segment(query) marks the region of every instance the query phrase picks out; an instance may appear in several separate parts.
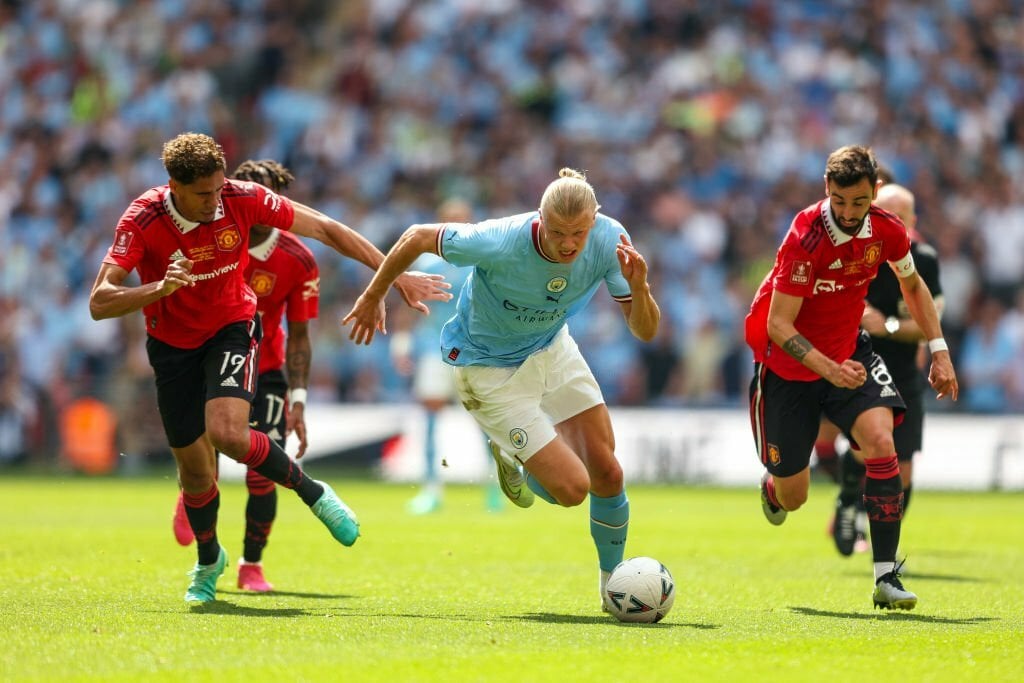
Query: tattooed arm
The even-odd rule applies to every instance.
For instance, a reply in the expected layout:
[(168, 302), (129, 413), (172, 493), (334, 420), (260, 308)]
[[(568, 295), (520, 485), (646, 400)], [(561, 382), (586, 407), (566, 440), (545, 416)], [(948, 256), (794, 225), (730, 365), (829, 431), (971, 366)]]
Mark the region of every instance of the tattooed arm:
[(285, 370), (288, 382), (290, 407), (287, 414), (286, 429), (288, 434), (294, 432), (299, 443), (299, 449), (295, 457), (299, 460), (304, 454), (308, 446), (307, 430), (304, 415), (306, 392), (308, 387), (312, 352), (308, 321), (289, 321), (285, 355)]
[(808, 368), (836, 386), (847, 388), (856, 388), (866, 381), (866, 371), (861, 363), (848, 359), (839, 364), (816, 349), (795, 327), (795, 321), (803, 302), (803, 298), (785, 294), (775, 291), (772, 296), (768, 317), (768, 334), (773, 343)]

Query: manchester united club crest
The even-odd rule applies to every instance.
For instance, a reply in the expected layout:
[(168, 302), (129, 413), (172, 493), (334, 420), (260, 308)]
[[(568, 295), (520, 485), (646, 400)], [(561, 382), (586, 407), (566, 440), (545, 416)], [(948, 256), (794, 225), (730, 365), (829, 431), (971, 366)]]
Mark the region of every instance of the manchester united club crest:
[(773, 465), (778, 465), (781, 461), (781, 457), (779, 447), (773, 444), (768, 444), (768, 458), (769, 462)]
[(882, 242), (875, 242), (870, 244), (865, 248), (864, 255), (864, 261), (866, 266), (874, 266), (879, 262), (882, 252)]
[(276, 274), (262, 270), (255, 270), (250, 279), (250, 287), (258, 297), (268, 296), (272, 291), (276, 280)]
[(236, 226), (232, 225), (217, 230), (214, 234), (216, 243), (219, 250), (224, 251), (231, 251), (237, 248), (241, 243), (241, 236)]

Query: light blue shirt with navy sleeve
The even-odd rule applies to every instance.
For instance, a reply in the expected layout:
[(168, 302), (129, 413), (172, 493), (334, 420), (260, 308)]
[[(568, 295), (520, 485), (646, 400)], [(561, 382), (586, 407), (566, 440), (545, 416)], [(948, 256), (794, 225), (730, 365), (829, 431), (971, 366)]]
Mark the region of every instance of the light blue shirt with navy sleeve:
[(457, 366), (475, 365), (507, 367), (519, 365), (531, 354), (548, 346), (566, 323), (567, 318), (579, 311), (588, 303), (602, 282), (606, 283), (609, 294), (618, 302), (632, 301), (629, 286), (622, 274), (616, 254), (616, 246), (626, 231), (618, 221), (599, 213), (583, 249), (571, 263), (559, 263), (547, 257), (541, 249), (539, 213), (535, 211), (473, 224), (444, 224), (437, 234), (438, 254), (451, 264), (474, 267), (459, 295), (455, 315), (442, 327), (441, 344), (444, 361)]

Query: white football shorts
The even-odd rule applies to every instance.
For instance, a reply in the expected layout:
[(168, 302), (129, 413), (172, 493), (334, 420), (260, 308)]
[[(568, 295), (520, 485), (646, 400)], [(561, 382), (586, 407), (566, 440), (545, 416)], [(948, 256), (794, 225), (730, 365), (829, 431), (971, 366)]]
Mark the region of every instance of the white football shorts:
[(531, 355), (518, 367), (463, 366), (455, 368), (456, 389), (460, 400), (489, 438), (520, 462), (524, 462), (556, 437), (555, 425), (592, 407), (604, 403), (603, 395), (591, 371), (567, 329), (563, 328), (548, 347)]

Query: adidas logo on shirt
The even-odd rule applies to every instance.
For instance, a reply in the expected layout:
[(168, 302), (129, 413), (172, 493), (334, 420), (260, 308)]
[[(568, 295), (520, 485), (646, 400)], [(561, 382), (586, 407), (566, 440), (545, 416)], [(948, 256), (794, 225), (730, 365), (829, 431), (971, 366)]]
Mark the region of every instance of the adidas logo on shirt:
[(830, 270), (834, 270), (842, 268), (842, 263), (841, 259), (837, 259), (830, 264), (828, 268)]
[(892, 387), (888, 385), (882, 387), (880, 393), (880, 397), (884, 398), (888, 397), (892, 397), (896, 396), (896, 393)]
[(233, 376), (229, 376), (221, 382), (221, 387), (232, 387), (236, 388), (239, 386), (237, 382)]
[(168, 258), (169, 261), (174, 261), (186, 258), (180, 249), (176, 249)]

